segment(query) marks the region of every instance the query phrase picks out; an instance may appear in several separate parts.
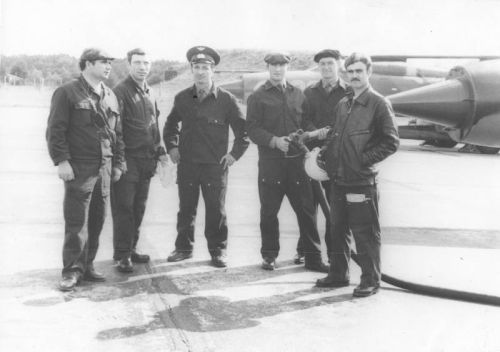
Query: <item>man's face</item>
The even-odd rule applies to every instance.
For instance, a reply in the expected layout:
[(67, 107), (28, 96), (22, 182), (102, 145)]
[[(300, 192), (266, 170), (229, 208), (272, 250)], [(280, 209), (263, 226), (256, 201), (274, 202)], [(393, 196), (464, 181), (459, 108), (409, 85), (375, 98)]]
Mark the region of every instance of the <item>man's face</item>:
[(193, 77), (195, 84), (205, 86), (210, 84), (212, 80), (214, 72), (213, 69), (213, 65), (208, 63), (195, 63), (191, 65), (191, 69), (193, 74)]
[(288, 69), (288, 64), (284, 63), (280, 63), (276, 64), (268, 64), (269, 77), (272, 83), (279, 83), (284, 81), (285, 80), (285, 76)]
[(111, 70), (111, 60), (103, 59), (101, 60), (97, 60), (93, 62), (88, 62), (86, 68), (86, 72), (92, 77), (97, 80), (104, 80), (108, 78), (110, 74)]
[(129, 72), (133, 79), (140, 82), (144, 81), (148, 75), (150, 71), (151, 66), (151, 62), (147, 55), (142, 55), (134, 54), (131, 58)]
[(329, 80), (338, 80), (338, 61), (336, 60), (332, 57), (327, 57), (319, 60), (318, 65), (320, 74), (321, 74), (322, 79)]
[(362, 89), (368, 86), (369, 82), (369, 78), (371, 74), (371, 68), (367, 69), (366, 65), (362, 62), (355, 62), (347, 67), (347, 74), (349, 83), (353, 89)]

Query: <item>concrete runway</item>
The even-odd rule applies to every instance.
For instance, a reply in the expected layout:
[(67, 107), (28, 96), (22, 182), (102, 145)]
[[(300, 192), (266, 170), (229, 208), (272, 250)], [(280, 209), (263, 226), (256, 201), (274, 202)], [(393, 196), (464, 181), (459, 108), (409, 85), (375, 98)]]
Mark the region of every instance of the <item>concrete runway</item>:
[[(166, 257), (173, 248), (178, 201), (176, 187), (163, 188), (156, 176), (153, 180), (140, 243), (141, 252), (149, 253), (154, 260), (148, 265), (136, 265), (133, 275), (118, 274), (112, 260), (110, 216), (103, 231), (96, 266), (108, 276), (104, 284), (85, 283), (72, 293), (61, 293), (56, 289), (60, 274), (63, 231), (62, 208), (63, 187), (48, 157), (44, 137), (50, 95), (33, 92), (6, 91), (0, 88), (0, 258), (0, 351), (30, 351), (286, 351), (500, 351), (500, 307), (463, 302), (419, 295), (384, 284), (378, 295), (363, 299), (352, 299), (352, 290), (359, 281), (359, 270), (353, 263), (350, 287), (334, 290), (313, 288), (314, 281), (322, 275), (291, 264), (298, 235), (296, 221), (288, 203), (284, 202), (280, 215), (282, 249), (278, 259), (279, 269), (273, 272), (260, 270), (259, 204), (257, 190), (257, 154), (254, 145), (231, 170), (227, 200), (229, 228), (228, 269), (211, 268), (203, 234), (204, 205), (200, 199), (194, 258), (180, 263), (166, 263)], [(383, 272), (409, 281), (500, 296), (500, 219), (498, 215), (500, 156), (460, 154), (454, 149), (423, 148), (413, 141), (404, 141), (400, 151), (380, 165), (381, 221), (383, 228)], [(319, 219), (320, 233), (325, 223)]]

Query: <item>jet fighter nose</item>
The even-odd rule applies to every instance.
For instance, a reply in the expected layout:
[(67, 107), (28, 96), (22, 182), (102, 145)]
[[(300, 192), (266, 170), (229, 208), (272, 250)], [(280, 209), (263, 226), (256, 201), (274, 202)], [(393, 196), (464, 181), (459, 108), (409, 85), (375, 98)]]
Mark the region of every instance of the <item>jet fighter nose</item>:
[(388, 97), (392, 104), (395, 111), (402, 114), (414, 116), (431, 122), (449, 127), (453, 132), (452, 138), (457, 141), (492, 147), (500, 147), (500, 94), (500, 60), (487, 60), (460, 67), (456, 71), (461, 72), (460, 76), (450, 75), (452, 78), (443, 82), (392, 95)]
[(387, 97), (391, 102), (394, 110), (398, 113), (417, 117), (441, 125), (457, 128), (463, 125), (468, 116), (473, 112), (474, 105), (468, 89), (467, 89), (463, 80), (453, 79), (427, 86), (414, 89), (392, 95)]

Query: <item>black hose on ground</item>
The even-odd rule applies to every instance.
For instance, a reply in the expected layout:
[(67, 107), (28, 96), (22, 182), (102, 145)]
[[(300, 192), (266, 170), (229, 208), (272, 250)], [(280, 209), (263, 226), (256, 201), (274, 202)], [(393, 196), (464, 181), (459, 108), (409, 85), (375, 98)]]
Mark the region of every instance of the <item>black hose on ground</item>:
[[(500, 306), (500, 297), (490, 295), (464, 291), (419, 284), (399, 279), (386, 274), (382, 273), (382, 281), (391, 285), (417, 293), (432, 296), (457, 300), (491, 305)], [(360, 265), (356, 257), (356, 253), (352, 252), (351, 257), (358, 266)]]

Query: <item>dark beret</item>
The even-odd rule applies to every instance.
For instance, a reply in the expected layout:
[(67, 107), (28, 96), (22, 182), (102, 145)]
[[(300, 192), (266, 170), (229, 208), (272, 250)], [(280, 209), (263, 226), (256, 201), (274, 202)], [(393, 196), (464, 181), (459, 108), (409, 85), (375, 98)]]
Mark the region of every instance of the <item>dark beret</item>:
[(330, 49), (326, 49), (317, 53), (314, 57), (314, 60), (317, 64), (322, 58), (331, 57), (335, 59), (338, 60), (341, 56), (340, 52), (337, 50)]
[(291, 61), (291, 57), (288, 54), (280, 52), (274, 52), (267, 54), (264, 59), (264, 61), (268, 64), (274, 65), (279, 64), (287, 64)]
[(195, 46), (188, 50), (186, 54), (187, 60), (191, 63), (208, 63), (216, 65), (220, 62), (220, 55), (213, 49), (209, 47), (205, 46)]

